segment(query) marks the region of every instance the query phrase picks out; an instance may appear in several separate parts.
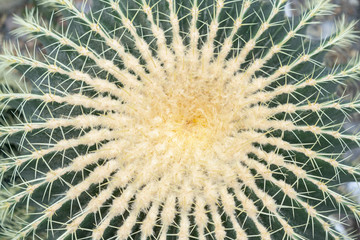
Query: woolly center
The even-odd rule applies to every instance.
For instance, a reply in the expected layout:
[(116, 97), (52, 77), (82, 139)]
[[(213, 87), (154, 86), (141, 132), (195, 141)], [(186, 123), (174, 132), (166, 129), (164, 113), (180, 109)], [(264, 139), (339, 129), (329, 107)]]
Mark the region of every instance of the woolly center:
[(190, 64), (184, 63), (184, 65), (177, 67), (174, 72), (169, 73), (163, 81), (159, 81), (153, 83), (146, 93), (143, 110), (137, 112), (142, 113), (139, 117), (142, 127), (146, 133), (146, 138), (142, 140), (149, 143), (149, 146), (155, 146), (153, 154), (165, 161), (169, 161), (169, 159), (176, 159), (177, 162), (204, 161), (209, 157), (214, 157), (214, 145), (222, 143), (224, 137), (230, 135), (239, 124), (234, 122), (234, 118), (236, 118), (234, 109), (237, 101), (233, 99), (234, 94), (229, 94), (214, 76), (204, 74), (203, 70), (195, 68)]

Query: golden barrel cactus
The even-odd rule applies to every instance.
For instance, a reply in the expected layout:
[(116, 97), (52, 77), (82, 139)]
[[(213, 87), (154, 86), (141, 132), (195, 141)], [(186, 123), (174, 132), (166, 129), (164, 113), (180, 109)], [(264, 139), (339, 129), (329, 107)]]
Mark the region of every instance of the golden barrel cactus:
[(235, 239), (262, 239), (266, 240), (307, 239), (323, 240), (350, 237), (339, 232), (334, 225), (345, 221), (347, 217), (359, 217), (359, 205), (337, 190), (337, 185), (359, 179), (360, 170), (344, 162), (344, 153), (359, 146), (359, 135), (342, 127), (350, 113), (359, 110), (360, 102), (336, 95), (336, 87), (347, 79), (359, 79), (360, 59), (355, 57), (348, 65), (328, 68), (323, 64), (323, 55), (333, 47), (351, 44), (356, 38), (354, 23), (339, 21), (334, 34), (319, 41), (306, 38), (306, 26), (314, 22), (314, 17), (331, 13), (334, 7), (328, 0), (310, 1), (300, 15), (289, 18), (284, 15), (287, 0), (93, 0), (89, 11), (85, 11), (85, 4), (79, 8), (70, 0), (38, 0), (64, 17), (61, 24), (45, 24), (35, 11), (29, 11), (25, 17), (16, 20), (20, 26), (16, 34), (31, 36), (43, 45), (42, 56), (37, 58), (32, 51), (23, 55), (15, 45), (7, 44), (0, 58), (0, 67), (3, 71), (16, 70), (22, 73), (19, 83), (27, 81), (32, 88), (21, 87), (20, 91), (3, 84), (1, 96), (1, 139), (2, 152), (0, 164), (2, 236), (7, 239), (154, 239), (161, 240), (182, 239), (216, 240)]

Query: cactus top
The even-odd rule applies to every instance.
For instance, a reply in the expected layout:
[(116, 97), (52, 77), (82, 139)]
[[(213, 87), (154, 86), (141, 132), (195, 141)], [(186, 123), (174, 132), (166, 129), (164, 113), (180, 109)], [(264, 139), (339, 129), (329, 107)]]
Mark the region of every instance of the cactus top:
[[(345, 235), (336, 230), (328, 214), (341, 213), (358, 217), (359, 206), (336, 190), (337, 183), (359, 179), (359, 170), (340, 161), (343, 153), (359, 144), (359, 137), (341, 128), (347, 114), (359, 108), (359, 102), (336, 97), (333, 93), (336, 86), (347, 78), (357, 78), (360, 68), (359, 58), (355, 59), (345, 66), (329, 69), (322, 64), (322, 55), (332, 47), (350, 44), (355, 38), (354, 23), (346, 24), (340, 21), (334, 34), (320, 41), (313, 41), (304, 35), (305, 28), (314, 21), (315, 16), (327, 14), (335, 7), (326, 0), (310, 1), (299, 17), (287, 18), (283, 15), (287, 0), (189, 0), (93, 0), (90, 12), (85, 12), (85, 5), (78, 10), (70, 0), (43, 0), (39, 2), (59, 10), (65, 20), (60, 27), (44, 24), (34, 12), (29, 12), (25, 18), (16, 18), (20, 26), (18, 34), (30, 34), (44, 45), (43, 56), (23, 55), (9, 44), (0, 58), (0, 67), (19, 69), (32, 85), (32, 91), (15, 92), (9, 89), (1, 94), (5, 118), (5, 109), (14, 109), (15, 122), (0, 127), (4, 155), (1, 164), (2, 187), (10, 194), (0, 205), (5, 210), (3, 221), (13, 224), (23, 208), (28, 210), (19, 230), (15, 231), (5, 224), (3, 235), (10, 239), (201, 239), (338, 239)], [(6, 221), (8, 214), (15, 216)]]

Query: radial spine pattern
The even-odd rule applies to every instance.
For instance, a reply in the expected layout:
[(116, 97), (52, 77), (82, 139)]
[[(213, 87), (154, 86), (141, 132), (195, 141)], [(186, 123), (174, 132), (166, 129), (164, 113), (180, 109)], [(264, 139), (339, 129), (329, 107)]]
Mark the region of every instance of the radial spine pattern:
[[(42, 60), (31, 54), (23, 55), (9, 43), (0, 58), (1, 69), (18, 69), (32, 84), (32, 91), (15, 92), (8, 88), (1, 94), (3, 123), (0, 128), (3, 156), (0, 165), (1, 187), (9, 196), (0, 202), (4, 230), (2, 235), (10, 239), (159, 239), (217, 239), (341, 239), (345, 236), (332, 225), (351, 216), (358, 218), (359, 208), (351, 199), (338, 193), (336, 189), (339, 183), (358, 180), (359, 169), (342, 162), (342, 154), (359, 144), (359, 137), (342, 128), (345, 118), (360, 107), (360, 102), (336, 97), (333, 93), (337, 85), (347, 78), (357, 79), (360, 69), (358, 57), (347, 65), (328, 70), (322, 63), (322, 55), (332, 47), (348, 45), (356, 38), (352, 24), (338, 23), (336, 33), (325, 39), (316, 42), (305, 37), (304, 30), (316, 16), (330, 13), (335, 7), (326, 0), (311, 1), (298, 18), (284, 18), (285, 0), (260, 1), (254, 0), (94, 0), (90, 12), (85, 13), (85, 4), (79, 9), (69, 0), (42, 0), (42, 4), (58, 9), (65, 19), (60, 27), (44, 24), (33, 10), (24, 18), (16, 18), (21, 27), (16, 32), (20, 35), (31, 35), (44, 45)], [(22, 225), (18, 231), (6, 225), (17, 221)], [(5, 119), (10, 108), (14, 117), (14, 124)], [(330, 221), (329, 214), (337, 215), (339, 219)]]

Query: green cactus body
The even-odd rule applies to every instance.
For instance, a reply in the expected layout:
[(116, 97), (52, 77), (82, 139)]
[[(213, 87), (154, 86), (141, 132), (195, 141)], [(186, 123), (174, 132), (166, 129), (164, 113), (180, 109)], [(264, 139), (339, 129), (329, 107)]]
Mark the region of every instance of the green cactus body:
[[(284, 17), (285, 0), (260, 1), (248, 0), (94, 0), (89, 13), (75, 7), (71, 0), (41, 0), (43, 4), (61, 12), (65, 20), (61, 27), (43, 24), (34, 12), (29, 12), (25, 18), (17, 18), (19, 35), (31, 35), (44, 45), (44, 54), (41, 61), (32, 54), (24, 55), (8, 43), (0, 59), (1, 69), (17, 69), (32, 83), (32, 90), (10, 91), (9, 87), (1, 93), (3, 123), (0, 128), (2, 148), (1, 173), (1, 191), (9, 195), (1, 201), (3, 237), (7, 239), (200, 239), (283, 239), (342, 239), (346, 237), (334, 228), (334, 222), (342, 222), (351, 216), (359, 218), (359, 205), (337, 191), (338, 184), (357, 180), (360, 175), (359, 169), (344, 163), (342, 154), (359, 145), (359, 137), (342, 127), (348, 114), (360, 108), (360, 102), (336, 97), (336, 86), (349, 78), (357, 79), (360, 69), (358, 57), (347, 65), (329, 69), (322, 65), (322, 57), (331, 47), (349, 45), (356, 37), (352, 24), (338, 23), (336, 33), (320, 41), (312, 41), (304, 35), (306, 26), (312, 23), (315, 16), (331, 13), (334, 7), (328, 0), (312, 1), (299, 17), (289, 18)], [(339, 219), (330, 220), (330, 214), (339, 215)]]

